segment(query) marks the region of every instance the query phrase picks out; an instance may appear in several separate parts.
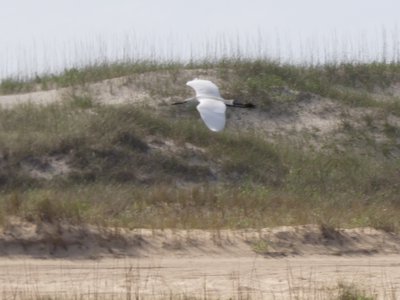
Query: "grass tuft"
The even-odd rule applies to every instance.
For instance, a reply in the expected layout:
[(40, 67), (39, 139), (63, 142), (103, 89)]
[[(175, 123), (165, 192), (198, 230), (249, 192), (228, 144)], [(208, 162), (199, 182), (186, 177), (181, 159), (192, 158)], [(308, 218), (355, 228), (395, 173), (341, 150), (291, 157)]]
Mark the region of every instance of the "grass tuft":
[(337, 298), (339, 300), (372, 300), (376, 299), (375, 297), (371, 296), (370, 296), (364, 291), (357, 287), (356, 286), (342, 283), (339, 283), (338, 286), (339, 290), (339, 294)]

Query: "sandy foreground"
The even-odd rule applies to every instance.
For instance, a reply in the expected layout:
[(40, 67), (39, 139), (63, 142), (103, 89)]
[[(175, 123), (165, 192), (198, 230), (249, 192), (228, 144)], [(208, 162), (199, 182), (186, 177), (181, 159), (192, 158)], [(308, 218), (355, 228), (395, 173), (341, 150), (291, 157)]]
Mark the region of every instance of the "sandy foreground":
[(342, 286), (355, 287), (379, 299), (398, 299), (400, 295), (400, 243), (398, 235), (370, 228), (340, 230), (311, 225), (291, 227), (287, 226), (258, 230), (132, 230), (106, 230), (93, 227), (82, 228), (65, 225), (38, 225), (18, 222), (7, 226), (0, 235), (0, 295), (2, 299), (43, 299), (46, 295), (58, 299), (118, 299), (147, 298), (151, 299), (168, 298), (186, 298), (191, 297), (213, 299), (243, 298), (260, 299), (331, 299), (338, 295)]
[(166, 257), (87, 260), (49, 259), (44, 260), (27, 258), (18, 259), (0, 258), (0, 289), (4, 298), (16, 296), (39, 296), (50, 295), (54, 296), (118, 298), (128, 299), (127, 295), (153, 298), (174, 296), (179, 297), (196, 296), (200, 298), (226, 298), (283, 299), (325, 299), (338, 294), (337, 285), (342, 283), (362, 288), (371, 295), (377, 295), (381, 299), (397, 299), (400, 295), (400, 255), (339, 257), (329, 256), (314, 256), (279, 258), (266, 258), (257, 255), (238, 257), (211, 256), (207, 257)]

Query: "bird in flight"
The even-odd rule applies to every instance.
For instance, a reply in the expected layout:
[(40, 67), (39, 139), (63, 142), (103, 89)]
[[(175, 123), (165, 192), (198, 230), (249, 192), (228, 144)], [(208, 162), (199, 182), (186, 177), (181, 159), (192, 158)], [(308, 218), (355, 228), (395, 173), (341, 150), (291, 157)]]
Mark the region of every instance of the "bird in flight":
[(234, 100), (226, 100), (221, 97), (218, 87), (212, 82), (208, 80), (196, 79), (187, 82), (186, 84), (195, 90), (196, 96), (184, 100), (184, 101), (172, 103), (173, 105), (182, 104), (193, 101), (198, 101), (197, 109), (199, 112), (202, 119), (206, 125), (211, 131), (218, 132), (223, 130), (225, 126), (226, 118), (225, 119), (226, 106), (244, 108), (253, 108), (256, 106), (251, 103), (242, 104)]

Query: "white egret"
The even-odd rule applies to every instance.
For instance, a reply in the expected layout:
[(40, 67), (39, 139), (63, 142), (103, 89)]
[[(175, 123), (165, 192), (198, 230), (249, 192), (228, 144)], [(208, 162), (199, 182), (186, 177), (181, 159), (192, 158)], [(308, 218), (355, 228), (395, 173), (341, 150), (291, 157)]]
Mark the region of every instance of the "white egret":
[(243, 104), (238, 102), (234, 100), (227, 100), (222, 98), (220, 94), (217, 86), (212, 82), (208, 80), (195, 79), (186, 83), (186, 84), (195, 90), (197, 96), (190, 98), (186, 99), (181, 102), (176, 102), (172, 105), (183, 104), (192, 101), (198, 101), (197, 109), (199, 112), (202, 119), (208, 128), (213, 131), (218, 132), (223, 130), (225, 126), (225, 116), (226, 106), (245, 108), (254, 108), (254, 105), (250, 103)]

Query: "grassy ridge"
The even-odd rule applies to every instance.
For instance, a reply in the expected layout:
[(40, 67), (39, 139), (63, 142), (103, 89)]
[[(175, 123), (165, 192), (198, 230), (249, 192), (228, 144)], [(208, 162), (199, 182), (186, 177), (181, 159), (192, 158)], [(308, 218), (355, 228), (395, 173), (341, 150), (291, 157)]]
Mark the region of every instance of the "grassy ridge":
[(385, 88), (400, 80), (400, 64), (379, 62), (367, 63), (345, 63), (314, 65), (298, 65), (286, 64), (268, 60), (253, 60), (236, 58), (234, 59), (224, 59), (212, 62), (203, 61), (186, 63), (174, 62), (141, 61), (124, 63), (112, 63), (108, 62), (79, 68), (68, 69), (58, 74), (43, 74), (29, 80), (21, 80), (13, 78), (8, 78), (1, 81), (0, 86), (0, 94), (27, 92), (36, 89), (44, 89), (77, 85), (123, 76), (154, 71), (167, 71), (171, 73), (176, 73), (183, 69), (211, 69), (218, 70), (222, 78), (231, 77), (233, 70), (239, 81), (232, 83), (232, 87), (237, 86), (238, 90), (243, 89), (254, 97), (263, 90), (278, 86), (288, 86), (297, 90), (312, 92), (324, 96), (343, 96), (335, 94), (335, 87), (340, 86), (362, 89), (366, 91), (372, 91), (377, 87)]
[[(197, 124), (192, 122), (178, 121), (171, 123), (169, 119), (154, 115), (149, 111), (130, 105), (111, 107), (98, 106), (87, 109), (61, 104), (44, 107), (25, 105), (12, 110), (2, 110), (0, 125), (2, 132), (1, 143), (4, 164), (15, 166), (20, 162), (32, 157), (66, 156), (75, 171), (70, 177), (86, 181), (111, 180), (122, 181), (134, 179), (136, 170), (147, 173), (155, 173), (153, 180), (167, 183), (177, 176), (196, 177), (196, 181), (205, 178), (209, 173), (204, 173), (201, 167), (192, 166), (180, 158), (189, 155), (186, 148), (178, 155), (163, 151), (151, 151), (146, 140), (149, 135), (155, 140), (172, 139), (178, 146), (191, 143), (199, 147), (205, 147), (208, 151), (198, 158), (207, 161), (221, 159), (222, 176), (234, 171), (238, 173), (246, 172), (244, 178), (257, 182), (279, 181), (281, 175), (285, 172), (279, 157), (274, 149), (266, 143), (253, 138), (240, 137), (231, 134), (213, 135), (204, 128), (198, 128)], [(260, 162), (270, 169), (271, 176), (267, 173), (259, 173), (256, 167)], [(11, 187), (19, 184), (12, 181), (17, 177), (4, 175), (4, 181), (8, 180)], [(11, 173), (19, 168), (9, 168)], [(244, 149), (248, 155), (242, 155)]]
[[(84, 97), (73, 95), (63, 102), (42, 107), (30, 105), (0, 110), (0, 217), (5, 223), (8, 215), (16, 215), (29, 220), (109, 223), (132, 227), (237, 228), (312, 223), (327, 223), (339, 226), (373, 226), (390, 230), (399, 230), (399, 159), (391, 154), (398, 150), (399, 128), (386, 121), (382, 131), (391, 142), (380, 146), (364, 133), (365, 129), (376, 131), (376, 119), (366, 116), (364, 126), (358, 129), (344, 116), (342, 135), (346, 136), (344, 150), (339, 150), (334, 141), (325, 145), (323, 151), (311, 150), (284, 138), (272, 142), (260, 137), (258, 133), (248, 131), (212, 133), (192, 120), (173, 118), (175, 112), (156, 113), (151, 109), (131, 105), (107, 106), (98, 105), (89, 94)], [(188, 64), (143, 62), (132, 64), (105, 64), (70, 70), (58, 75), (44, 75), (26, 83), (9, 78), (0, 84), (0, 93), (17, 93), (35, 90), (86, 84), (104, 79), (147, 72), (164, 72), (166, 80), (150, 90), (154, 98), (163, 95), (186, 70), (212, 70), (223, 83), (222, 87), (227, 96), (239, 99), (252, 99), (262, 111), (277, 104), (294, 105), (297, 99), (274, 93), (278, 88), (286, 88), (330, 98), (349, 107), (360, 107), (380, 110), (386, 119), (390, 115), (400, 115), (399, 99), (389, 95), (389, 101), (380, 101), (374, 94), (376, 90), (383, 90), (400, 81), (400, 65), (383, 63), (310, 66), (296, 66), (267, 61), (247, 61), (238, 59), (207, 63)], [(63, 176), (52, 171), (54, 161), (69, 166)], [(373, 149), (360, 155), (360, 148)], [(178, 94), (183, 91), (172, 89)]]
[(86, 84), (87, 83), (95, 82), (107, 79), (142, 73), (146, 72), (167, 70), (170, 71), (183, 67), (183, 64), (175, 62), (163, 63), (155, 61), (138, 61), (140, 62), (128, 63), (106, 63), (91, 65), (79, 69), (77, 68), (67, 69), (59, 74), (48, 74), (36, 75), (35, 78), (24, 80), (9, 78), (3, 79), (0, 84), (0, 94), (8, 94), (30, 92), (38, 89), (40, 90)]
[[(326, 223), (338, 226), (372, 226), (397, 231), (400, 225), (398, 221), (399, 205), (398, 161), (369, 156), (361, 157), (354, 153), (310, 152), (283, 142), (272, 144), (254, 134), (225, 132), (217, 135), (193, 122), (171, 119), (133, 105), (112, 106), (84, 105), (73, 100), (42, 107), (27, 105), (0, 111), (1, 150), (0, 202), (3, 222), (10, 213), (31, 221), (59, 221), (100, 223), (106, 225), (112, 224), (133, 227), (170, 228), (239, 228), (311, 223)], [(40, 170), (49, 158), (66, 160), (71, 169), (67, 174), (48, 179), (33, 177), (26, 165)], [(166, 140), (173, 144), (172, 149), (164, 148)], [(192, 158), (200, 162), (193, 165)], [(163, 147), (154, 148), (153, 143)]]

